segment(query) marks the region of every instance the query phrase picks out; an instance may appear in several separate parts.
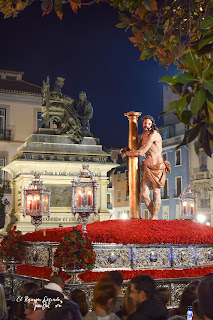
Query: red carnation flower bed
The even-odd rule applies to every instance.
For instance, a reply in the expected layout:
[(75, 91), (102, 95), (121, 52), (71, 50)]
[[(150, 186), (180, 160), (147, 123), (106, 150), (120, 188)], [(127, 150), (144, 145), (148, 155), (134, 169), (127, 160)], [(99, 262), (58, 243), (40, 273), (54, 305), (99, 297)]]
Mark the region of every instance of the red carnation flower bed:
[[(138, 275), (143, 274), (147, 274), (151, 275), (154, 279), (179, 278), (202, 277), (208, 274), (213, 272), (213, 267), (202, 267), (198, 268), (193, 268), (177, 270), (172, 269), (170, 270), (165, 269), (163, 270), (131, 270), (133, 271), (125, 270), (120, 270), (123, 276), (124, 280), (128, 280)], [(52, 272), (52, 268), (39, 267), (24, 265), (24, 264), (17, 267), (17, 273), (21, 275), (25, 275), (31, 277), (43, 278), (44, 279), (49, 279)], [(100, 278), (105, 272), (97, 272), (87, 271), (79, 275), (79, 278), (84, 282), (97, 282)], [(60, 274), (66, 281), (70, 276), (65, 273), (61, 272)]]
[[(52, 268), (44, 267), (29, 266), (29, 265), (22, 264), (17, 267), (16, 273), (18, 274), (27, 276), (32, 277), (47, 279), (49, 279), (52, 272)], [(62, 272), (57, 273), (60, 275), (66, 280), (70, 277), (69, 275)]]
[[(92, 242), (106, 243), (139, 244), (161, 244), (165, 243), (176, 244), (213, 244), (213, 228), (205, 225), (186, 220), (171, 220), (167, 221), (163, 220), (152, 220), (139, 219), (135, 220), (110, 220), (101, 222), (97, 222), (87, 225), (88, 236)], [(72, 228), (59, 228), (57, 229), (47, 229), (25, 234), (22, 238), (23, 241), (41, 241), (60, 242), (61, 238)], [(81, 229), (81, 225), (76, 227)]]

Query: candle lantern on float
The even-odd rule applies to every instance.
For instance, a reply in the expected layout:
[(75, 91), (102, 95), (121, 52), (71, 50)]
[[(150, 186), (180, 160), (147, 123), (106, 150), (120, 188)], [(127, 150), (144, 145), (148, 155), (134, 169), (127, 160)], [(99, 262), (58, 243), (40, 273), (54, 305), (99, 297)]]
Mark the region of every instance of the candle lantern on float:
[(192, 190), (190, 185), (186, 185), (186, 187), (180, 195), (179, 197), (180, 207), (180, 219), (183, 220), (187, 219), (188, 220), (195, 220), (197, 216), (197, 194)]
[(46, 216), (50, 217), (50, 202), (51, 190), (47, 188), (43, 185), (43, 181), (40, 178), (40, 174), (36, 173), (30, 183), (27, 189), (25, 187), (24, 190), (24, 203), (23, 216), (30, 215), (31, 217), (31, 223), (35, 226), (35, 230), (38, 230), (38, 226), (43, 223), (42, 222), (42, 216)]
[(97, 181), (93, 178), (93, 174), (89, 169), (89, 165), (82, 165), (82, 169), (79, 173), (77, 179), (72, 181), (72, 196), (71, 211), (74, 216), (78, 213), (78, 217), (77, 221), (82, 224), (83, 228), (82, 229), (85, 234), (86, 232), (86, 225), (89, 223), (92, 212), (96, 215), (98, 213), (97, 206), (97, 189), (98, 185)]

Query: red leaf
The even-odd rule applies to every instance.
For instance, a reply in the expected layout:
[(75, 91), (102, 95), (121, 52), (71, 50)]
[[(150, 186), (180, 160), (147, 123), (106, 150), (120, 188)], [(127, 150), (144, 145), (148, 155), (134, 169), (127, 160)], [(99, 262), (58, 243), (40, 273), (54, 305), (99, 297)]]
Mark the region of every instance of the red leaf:
[(168, 56), (167, 55), (165, 51), (161, 48), (159, 46), (158, 50), (160, 54), (164, 57)]
[(79, 7), (78, 4), (75, 4), (70, 0), (70, 4), (72, 9), (74, 12), (75, 13), (77, 14), (78, 8)]

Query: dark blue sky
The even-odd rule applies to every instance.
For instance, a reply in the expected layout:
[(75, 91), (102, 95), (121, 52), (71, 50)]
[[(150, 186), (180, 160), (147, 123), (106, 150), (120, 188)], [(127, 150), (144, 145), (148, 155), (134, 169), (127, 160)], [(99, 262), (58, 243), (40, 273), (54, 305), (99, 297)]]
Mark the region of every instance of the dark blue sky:
[[(61, 22), (53, 12), (43, 18), (40, 8), (40, 1), (36, 1), (33, 5), (25, 10), (16, 18), (4, 19), (0, 16), (0, 41), (1, 45), (0, 56), (0, 69), (5, 69), (19, 71), (24, 71), (24, 80), (40, 85), (48, 74), (52, 84), (56, 77), (60, 76), (65, 78), (65, 85), (62, 92), (77, 99), (79, 91), (84, 90), (94, 109), (94, 115), (91, 121), (91, 132), (100, 139), (102, 144), (108, 147), (119, 147), (128, 145), (128, 121), (123, 112), (133, 111), (141, 111), (143, 115), (150, 114), (155, 117), (158, 126), (162, 124), (162, 120), (157, 120), (159, 114), (162, 110), (162, 84), (157, 80), (164, 75), (174, 74), (176, 70), (172, 65), (167, 72), (153, 60), (139, 62), (140, 52), (128, 39), (129, 34), (122, 29), (118, 29), (114, 26), (119, 22), (117, 10), (105, 5), (97, 5), (80, 9), (77, 15), (72, 12), (68, 5), (64, 9), (64, 16)], [(139, 130), (142, 130), (140, 125)]]

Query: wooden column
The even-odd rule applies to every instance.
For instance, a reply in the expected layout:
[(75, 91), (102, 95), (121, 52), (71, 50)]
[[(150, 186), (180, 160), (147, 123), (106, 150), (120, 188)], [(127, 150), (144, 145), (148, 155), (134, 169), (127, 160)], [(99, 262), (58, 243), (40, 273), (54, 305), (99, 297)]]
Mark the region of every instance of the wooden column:
[[(130, 214), (130, 218), (133, 219), (138, 219), (141, 215), (141, 208), (139, 196), (140, 192), (140, 177), (139, 158), (137, 157), (129, 157), (129, 170), (128, 174), (129, 184), (129, 192)], [(129, 147), (131, 151), (139, 150), (138, 149), (138, 118), (141, 114), (141, 112), (137, 112), (131, 111), (130, 112), (123, 114), (128, 117), (129, 123)]]

